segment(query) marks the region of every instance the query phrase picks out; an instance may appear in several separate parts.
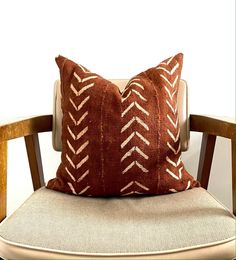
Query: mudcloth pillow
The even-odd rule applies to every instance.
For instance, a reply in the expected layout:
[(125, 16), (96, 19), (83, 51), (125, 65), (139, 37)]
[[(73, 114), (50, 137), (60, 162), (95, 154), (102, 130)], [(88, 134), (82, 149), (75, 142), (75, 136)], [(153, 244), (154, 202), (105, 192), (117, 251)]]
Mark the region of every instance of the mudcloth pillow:
[(200, 185), (185, 169), (181, 159), (180, 138), (180, 131), (177, 110), (177, 95), (182, 66), (183, 54), (178, 54), (163, 61), (156, 67), (151, 68), (137, 75), (130, 80), (122, 93), (116, 85), (96, 74), (91, 72), (84, 67), (62, 56), (55, 58), (60, 70), (62, 100), (61, 100), (63, 116), (62, 123), (62, 160), (57, 172), (57, 177), (49, 181), (47, 188), (77, 195), (94, 196), (128, 195), (151, 194), (162, 194), (181, 191)]

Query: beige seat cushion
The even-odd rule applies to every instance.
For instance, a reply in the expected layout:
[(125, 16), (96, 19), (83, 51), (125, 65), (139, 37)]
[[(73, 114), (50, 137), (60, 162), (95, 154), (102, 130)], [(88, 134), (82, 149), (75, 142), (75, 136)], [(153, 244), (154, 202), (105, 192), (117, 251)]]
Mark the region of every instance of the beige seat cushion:
[[(189, 128), (188, 101), (187, 84), (185, 80), (180, 80), (179, 91), (177, 96), (178, 106), (178, 116), (179, 118), (180, 132), (181, 150), (184, 151), (188, 150), (189, 141), (190, 133)], [(56, 151), (61, 151), (62, 147), (61, 138), (62, 128), (61, 124), (62, 120), (61, 101), (60, 82), (58, 79), (55, 83), (54, 89), (53, 122), (53, 127), (52, 136), (53, 146)], [(128, 80), (118, 80), (114, 79), (110, 80), (119, 87), (122, 92), (128, 82)]]
[(160, 196), (119, 198), (98, 198), (78, 197), (57, 192), (43, 188), (37, 191), (12, 215), (0, 224), (0, 255), (7, 259), (85, 259), (110, 257), (106, 259), (125, 259), (129, 258), (134, 259), (232, 259), (235, 255), (235, 217), (218, 202), (203, 188), (196, 188), (182, 192)]

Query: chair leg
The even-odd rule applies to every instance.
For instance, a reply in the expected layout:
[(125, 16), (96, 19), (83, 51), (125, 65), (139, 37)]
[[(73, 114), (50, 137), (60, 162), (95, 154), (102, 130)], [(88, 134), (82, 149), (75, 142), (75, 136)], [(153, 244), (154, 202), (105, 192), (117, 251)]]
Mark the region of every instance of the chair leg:
[(208, 185), (211, 167), (214, 151), (216, 136), (205, 133), (203, 133), (202, 140), (200, 156), (198, 169), (197, 180), (200, 181), (202, 187), (206, 189), (207, 189)]
[(7, 168), (7, 141), (3, 141), (5, 142), (0, 142), (0, 222), (6, 217), (7, 213), (6, 214), (7, 208)]
[(232, 191), (233, 199), (232, 197), (233, 201), (233, 213), (236, 217), (236, 140), (232, 140), (231, 142), (232, 146)]
[(34, 135), (25, 136), (25, 141), (27, 152), (28, 158), (31, 174), (33, 185), (34, 190), (36, 190), (40, 188), (45, 185), (43, 171), (41, 156), (40, 147), (39, 143), (38, 134), (32, 134)]

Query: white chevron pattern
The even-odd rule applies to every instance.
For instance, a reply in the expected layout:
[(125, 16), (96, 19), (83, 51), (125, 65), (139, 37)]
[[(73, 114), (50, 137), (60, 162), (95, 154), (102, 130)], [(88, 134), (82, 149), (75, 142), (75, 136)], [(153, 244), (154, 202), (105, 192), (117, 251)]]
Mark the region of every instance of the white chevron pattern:
[(133, 85), (138, 87), (142, 89), (143, 91), (144, 89), (143, 85), (140, 85), (142, 84), (135, 82), (133, 82), (129, 84), (129, 87)]
[(146, 145), (149, 145), (150, 143), (147, 139), (142, 136), (139, 132), (136, 131), (134, 132), (124, 141), (123, 142), (121, 145), (122, 150), (126, 145), (128, 143), (129, 143), (134, 136), (138, 136)]
[[(169, 150), (176, 156), (180, 153), (181, 146), (179, 141), (180, 135), (180, 130), (178, 126), (179, 121), (177, 111), (177, 104), (176, 97), (174, 101), (174, 96), (177, 92), (176, 85), (180, 76), (178, 75), (175, 76), (176, 70), (180, 67), (179, 63), (175, 61), (174, 66), (171, 66), (174, 56), (172, 56), (165, 62), (163, 62), (155, 69), (160, 70), (165, 73), (159, 75), (167, 84), (163, 86), (167, 94), (166, 103), (170, 110), (166, 115), (168, 120), (170, 124), (166, 130), (169, 136), (174, 143), (167, 141), (166, 143)], [(172, 170), (167, 167), (166, 172), (173, 178), (178, 181), (182, 179), (182, 174), (183, 166), (181, 166), (181, 156), (178, 157), (177, 162), (172, 159), (168, 156), (166, 156), (166, 161), (172, 168), (173, 166), (175, 170)], [(174, 188), (169, 191), (175, 192)], [(176, 144), (177, 146), (179, 148), (176, 148)], [(176, 174), (176, 170), (177, 171), (178, 174)]]
[(128, 99), (131, 94), (132, 93), (136, 94), (141, 100), (146, 101), (148, 100), (142, 96), (139, 91), (138, 91), (134, 89), (133, 89), (131, 90), (130, 91), (126, 97), (121, 99), (122, 103), (123, 102)]
[(170, 71), (163, 67), (161, 66), (159, 66), (155, 69), (159, 70), (162, 70), (166, 72), (167, 74), (172, 75), (173, 75), (179, 66), (179, 63), (177, 63), (172, 69), (171, 71)]
[[(96, 75), (92, 76), (84, 77), (86, 78), (81, 79), (75, 71), (74, 74), (73, 74), (76, 79), (77, 79), (79, 83), (87, 81), (93, 79), (97, 78), (97, 76)], [(86, 69), (84, 68), (80, 65), (79, 64), (80, 68), (84, 71), (83, 72), (89, 73), (90, 72), (84, 70)]]
[[(120, 192), (122, 192), (130, 187), (134, 184), (135, 184), (144, 190), (148, 191), (150, 189), (137, 181), (132, 181), (130, 182), (121, 189)], [(135, 191), (132, 192), (135, 193)]]
[(177, 175), (175, 174), (167, 168), (166, 171), (168, 174), (177, 180), (181, 180), (182, 178), (182, 171), (183, 167), (182, 167), (177, 171), (179, 172), (179, 176), (175, 176)]
[(177, 103), (174, 108), (173, 106), (172, 106), (168, 100), (166, 100), (166, 102), (169, 107), (173, 113), (175, 115), (177, 111)]
[(150, 112), (148, 112), (136, 101), (133, 102), (122, 112), (121, 117), (124, 117), (134, 106), (138, 109), (143, 113), (147, 115), (148, 117), (149, 113)]
[(173, 82), (172, 84), (167, 78), (165, 78), (167, 77), (162, 74), (160, 74), (161, 77), (173, 88), (174, 88), (176, 83), (178, 80), (178, 75), (176, 76), (174, 81)]
[(180, 143), (179, 143), (177, 151), (169, 142), (167, 142), (167, 146), (172, 150), (175, 155), (177, 155), (180, 151), (181, 147)]
[(126, 153), (124, 155), (121, 159), (121, 162), (127, 158), (127, 157), (131, 156), (133, 152), (136, 152), (145, 159), (147, 160), (149, 158), (148, 155), (145, 154), (139, 147), (135, 146), (133, 147)]
[[(76, 72), (72, 73), (78, 82), (78, 85), (70, 85), (71, 94), (76, 96), (76, 100), (74, 97), (69, 98), (69, 101), (76, 112), (77, 113), (73, 113), (68, 110), (68, 115), (72, 122), (74, 126), (70, 124), (66, 125), (69, 135), (73, 141), (69, 140), (65, 140), (69, 151), (65, 156), (68, 163), (65, 170), (70, 178), (73, 182), (67, 182), (70, 189), (73, 194), (78, 195), (84, 194), (91, 186), (84, 187), (81, 191), (77, 193), (74, 184), (75, 182), (79, 183), (87, 177), (89, 173), (88, 167), (85, 171), (77, 180), (73, 174), (73, 172), (79, 169), (83, 166), (86, 166), (86, 163), (89, 159), (89, 155), (85, 148), (89, 146), (89, 140), (84, 140), (83, 136), (88, 132), (88, 124), (86, 127), (86, 121), (85, 121), (88, 117), (89, 112), (87, 111), (81, 113), (82, 109), (89, 100), (90, 98), (88, 90), (95, 86), (95, 82), (91, 82), (99, 76), (93, 75), (82, 66), (78, 64), (81, 70), (86, 73), (85, 77), (80, 77)], [(83, 126), (81, 129), (81, 126), (83, 122)], [(79, 157), (75, 155), (81, 155)], [(78, 157), (80, 161), (78, 163)], [(86, 96), (82, 96), (86, 94)]]
[(180, 165), (181, 161), (181, 157), (180, 155), (176, 163), (167, 156), (166, 157), (166, 161), (170, 163), (172, 166), (177, 167)]
[(69, 99), (71, 104), (73, 105), (74, 109), (78, 112), (85, 104), (90, 98), (90, 96), (87, 96), (77, 107), (71, 98)]
[(142, 172), (146, 173), (149, 172), (144, 166), (137, 161), (134, 161), (128, 165), (122, 172), (122, 174), (123, 174), (130, 170), (133, 166), (137, 165), (142, 171)]
[(176, 136), (174, 136), (174, 134), (168, 129), (167, 128), (167, 132), (174, 142), (175, 142), (179, 141), (180, 131), (179, 129)]
[(86, 111), (80, 118), (78, 121), (76, 120), (75, 119), (71, 113), (69, 111), (69, 115), (75, 126), (77, 126), (85, 119), (88, 114), (88, 111)]
[(77, 140), (81, 138), (88, 130), (88, 126), (86, 127), (80, 132), (76, 135), (73, 133), (69, 126), (67, 126), (68, 131), (71, 137), (75, 140)]
[(172, 94), (169, 89), (165, 86), (166, 87), (164, 87), (166, 91), (169, 96), (169, 97), (171, 100), (172, 101), (173, 100), (173, 96), (176, 94), (177, 90), (175, 90)]
[(143, 126), (148, 132), (149, 128), (146, 123), (143, 123), (145, 122), (138, 117), (139, 116), (134, 116), (127, 124), (122, 127), (121, 132), (122, 133), (127, 129), (135, 122), (136, 122), (142, 126)]
[(135, 81), (140, 81), (140, 79), (139, 78), (135, 78), (131, 80), (130, 80), (125, 88), (122, 93), (122, 97), (124, 94), (132, 85), (137, 87), (143, 90), (144, 90), (144, 89), (143, 85)]
[(77, 170), (78, 169), (89, 159), (89, 156), (87, 155), (76, 165), (74, 164), (72, 160), (69, 156), (70, 155), (66, 154), (66, 158), (72, 167)]
[(94, 83), (90, 83), (92, 84), (89, 84), (83, 87), (78, 91), (76, 89), (72, 83), (70, 87), (71, 89), (74, 93), (76, 96), (80, 96), (82, 94), (87, 90), (94, 86)]
[(88, 139), (84, 144), (82, 144), (75, 152), (75, 150), (71, 144), (70, 144), (69, 140), (67, 140), (67, 144), (69, 148), (73, 153), (77, 155), (83, 151), (87, 146), (89, 143)]
[(175, 122), (173, 121), (169, 114), (167, 114), (167, 117), (172, 125), (173, 125), (174, 128), (177, 128), (178, 122), (178, 117), (177, 117)]
[(73, 183), (67, 182), (68, 185), (74, 195), (81, 195), (87, 191), (90, 187), (91, 186), (87, 186), (82, 190), (78, 193), (76, 193), (74, 186), (71, 184)]
[[(138, 110), (133, 110), (133, 108), (137, 108), (141, 113), (144, 117), (149, 116), (149, 112), (144, 108), (143, 103), (144, 104), (148, 101), (140, 91), (144, 91), (144, 87), (141, 83), (140, 79), (134, 78), (128, 83), (122, 94), (121, 103), (126, 102), (129, 104), (124, 109), (121, 114), (121, 118), (125, 118), (129, 113), (132, 110), (133, 113)], [(149, 146), (150, 142), (143, 135), (143, 131), (141, 135), (141, 133), (135, 130), (121, 143), (121, 149), (124, 149), (123, 157), (122, 155), (121, 162), (123, 162), (127, 158), (131, 158), (134, 154), (137, 154), (144, 159), (147, 160), (149, 159), (149, 156), (136, 145), (127, 151), (124, 150), (126, 146), (135, 136), (139, 138), (145, 145)], [(142, 119), (138, 116), (134, 115), (128, 122), (126, 121), (121, 129), (121, 133), (137, 127), (141, 127), (144, 131), (149, 131), (149, 127), (143, 118)], [(149, 172), (141, 163), (137, 161), (136, 156), (135, 159), (127, 166), (123, 168), (122, 174), (124, 174), (131, 170), (136, 165), (143, 174)], [(134, 181), (129, 183), (127, 187), (131, 186), (134, 183), (139, 184)], [(137, 100), (130, 99), (131, 94), (135, 94), (131, 96)], [(125, 98), (124, 96), (127, 90), (129, 91)], [(135, 191), (130, 192), (132, 193), (140, 193)], [(124, 188), (120, 191), (123, 192)]]

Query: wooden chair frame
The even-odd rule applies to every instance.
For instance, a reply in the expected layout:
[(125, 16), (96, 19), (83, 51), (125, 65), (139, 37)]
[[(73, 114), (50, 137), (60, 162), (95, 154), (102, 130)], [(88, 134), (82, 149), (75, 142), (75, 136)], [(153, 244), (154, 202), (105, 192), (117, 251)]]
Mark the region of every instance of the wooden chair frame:
[[(52, 131), (52, 125), (53, 115), (45, 115), (43, 116), (33, 117), (5, 124), (0, 126), (0, 222), (6, 217), (7, 201), (7, 141), (19, 137), (24, 137), (26, 146), (31, 174), (34, 190), (36, 190), (45, 185), (41, 157), (38, 133)], [(206, 116), (194, 115), (190, 115), (190, 131), (203, 132), (197, 178), (200, 182), (203, 188), (207, 189), (209, 180), (210, 172), (213, 156), (216, 138), (218, 136), (219, 136), (231, 139), (232, 163), (232, 178), (233, 212), (236, 217), (236, 124), (231, 122)]]

